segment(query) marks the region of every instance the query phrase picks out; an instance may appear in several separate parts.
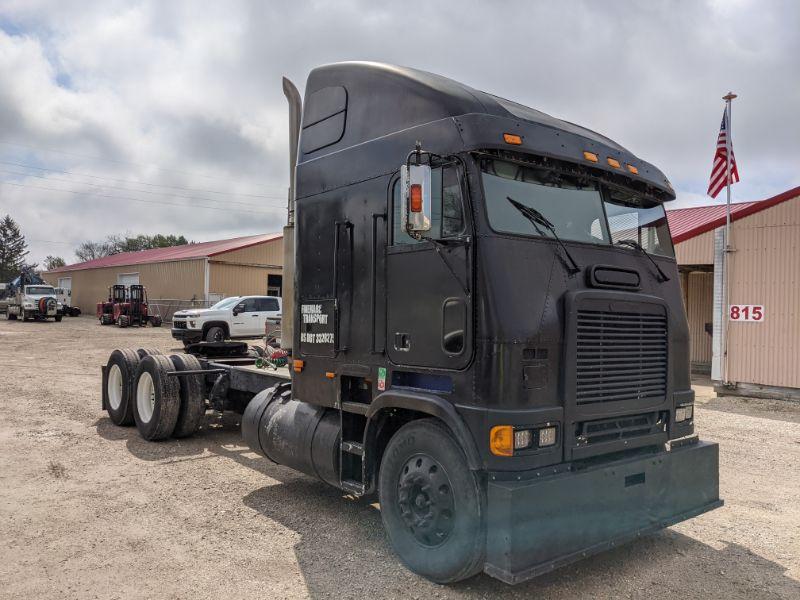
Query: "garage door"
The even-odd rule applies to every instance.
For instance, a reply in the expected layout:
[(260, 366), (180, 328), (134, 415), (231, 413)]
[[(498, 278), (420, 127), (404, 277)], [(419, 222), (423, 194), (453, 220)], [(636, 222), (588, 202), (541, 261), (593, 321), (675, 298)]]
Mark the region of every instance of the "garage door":
[(117, 283), (126, 286), (135, 285), (139, 285), (139, 273), (123, 273), (117, 275)]

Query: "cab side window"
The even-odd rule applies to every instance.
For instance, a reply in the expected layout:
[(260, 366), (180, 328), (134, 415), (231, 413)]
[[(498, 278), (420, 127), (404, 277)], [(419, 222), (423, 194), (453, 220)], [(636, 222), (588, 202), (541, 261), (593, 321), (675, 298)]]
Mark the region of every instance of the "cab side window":
[(257, 312), (261, 309), (258, 305), (258, 298), (247, 298), (241, 303), (245, 306), (243, 312)]
[[(458, 236), (464, 232), (464, 215), (462, 191), (458, 169), (454, 166), (446, 166), (433, 169), (431, 176), (432, 195), (431, 230), (426, 233), (425, 237), (439, 239)], [(402, 230), (402, 208), (400, 184), (399, 180), (394, 184), (393, 195), (393, 234), (392, 241), (393, 245), (418, 243), (424, 240), (416, 240)]]

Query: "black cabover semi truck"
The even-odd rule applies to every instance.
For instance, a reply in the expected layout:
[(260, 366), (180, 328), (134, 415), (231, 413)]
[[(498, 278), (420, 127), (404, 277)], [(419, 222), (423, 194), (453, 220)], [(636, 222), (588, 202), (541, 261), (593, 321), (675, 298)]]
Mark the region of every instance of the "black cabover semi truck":
[(505, 582), (516, 583), (718, 507), (718, 445), (699, 441), (694, 428), (687, 325), (664, 204), (675, 196), (663, 173), (610, 139), (585, 128), (430, 73), (383, 64), (354, 62), (323, 66), (310, 72), (303, 103), (291, 82), (283, 80), (292, 118), (292, 183), (285, 240), (283, 345), (292, 349), (286, 372), (255, 369), (253, 358), (235, 344), (198, 344), (185, 355), (165, 357), (148, 350), (116, 350), (103, 370), (103, 405), (117, 424), (135, 422), (147, 440), (192, 434), (206, 408), (243, 410), (242, 435), (255, 451), (357, 496), (377, 496), (389, 541), (401, 560), (413, 571), (436, 582), (455, 582), (482, 571)]

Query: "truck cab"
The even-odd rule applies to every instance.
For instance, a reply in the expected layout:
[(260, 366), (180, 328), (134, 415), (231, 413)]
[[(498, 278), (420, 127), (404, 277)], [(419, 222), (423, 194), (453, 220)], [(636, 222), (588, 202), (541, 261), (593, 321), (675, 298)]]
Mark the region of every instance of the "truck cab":
[(14, 320), (20, 317), (23, 321), (32, 320), (45, 320), (52, 317), (57, 323), (61, 321), (63, 316), (61, 303), (57, 301), (55, 289), (51, 285), (41, 284), (20, 285), (7, 308), (7, 320)]
[[(302, 100), (290, 81), (283, 84), (290, 103), (291, 187), (284, 241), (284, 301), (281, 323), (281, 351), (291, 351), (290, 371), (259, 369), (245, 347), (223, 356), (211, 356), (224, 343), (189, 346), (194, 356), (147, 356), (138, 367), (136, 350), (114, 351), (103, 371), (103, 406), (118, 425), (135, 421), (144, 439), (161, 439), (195, 430), (176, 418), (191, 413), (190, 407), (242, 410), (242, 437), (255, 452), (358, 497), (377, 498), (389, 542), (405, 566), (435, 582), (452, 583), (482, 572), (514, 584), (720, 506), (717, 444), (700, 441), (694, 430), (694, 396), (690, 383), (688, 330), (664, 205), (676, 195), (662, 172), (604, 135), (431, 73), (379, 63), (339, 63), (312, 70)], [(174, 376), (182, 383), (154, 394), (153, 382)], [(199, 333), (200, 310), (179, 317)], [(223, 308), (232, 311), (243, 304), (237, 297)]]
[[(343, 488), (360, 493), (379, 492), (383, 519), (394, 549), (411, 568), (441, 582), (456, 579), (479, 568), (509, 582), (525, 579), (585, 553), (719, 506), (717, 447), (694, 438), (693, 401), (688, 361), (689, 339), (675, 259), (663, 205), (676, 197), (664, 173), (604, 135), (430, 73), (376, 63), (342, 63), (313, 70), (306, 86), (295, 179), (295, 288), (292, 396), (305, 403), (340, 411), (343, 450), (339, 474)], [(473, 482), (458, 493), (474, 496), (461, 516), (448, 497), (429, 492), (437, 487), (454, 491), (459, 471), (446, 451), (436, 457), (436, 436), (444, 447), (453, 440)], [(442, 563), (445, 546), (462, 560)]]

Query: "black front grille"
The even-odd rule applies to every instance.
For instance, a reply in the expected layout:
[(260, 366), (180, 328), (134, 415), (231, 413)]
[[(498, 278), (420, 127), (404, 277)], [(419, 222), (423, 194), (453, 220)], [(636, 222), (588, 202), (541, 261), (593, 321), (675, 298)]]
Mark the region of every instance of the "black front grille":
[(597, 403), (663, 398), (666, 394), (667, 380), (667, 319), (665, 313), (630, 313), (584, 310), (579, 310), (577, 315), (576, 400), (578, 405)]
[(576, 441), (578, 445), (586, 445), (623, 440), (659, 433), (666, 431), (666, 413), (655, 412), (638, 415), (619, 417), (579, 423), (576, 430)]

